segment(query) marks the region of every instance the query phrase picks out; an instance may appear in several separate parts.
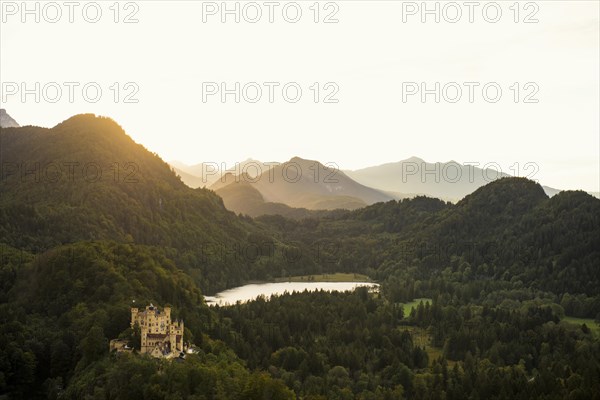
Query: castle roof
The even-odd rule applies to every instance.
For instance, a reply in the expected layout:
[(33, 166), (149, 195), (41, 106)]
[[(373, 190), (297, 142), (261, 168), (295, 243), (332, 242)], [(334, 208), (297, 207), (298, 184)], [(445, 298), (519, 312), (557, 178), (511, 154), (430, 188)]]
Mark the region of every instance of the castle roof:
[[(147, 333), (146, 336), (147, 339), (164, 339), (168, 337), (170, 335), (166, 334), (152, 333)], [(182, 335), (175, 335), (176, 341), (180, 341), (182, 339)]]
[[(150, 305), (145, 307), (147, 308), (142, 311), (139, 311), (138, 313), (139, 315), (143, 315), (147, 314), (148, 311), (151, 311), (158, 315), (162, 314), (162, 311), (157, 307), (150, 303)], [(167, 308), (169, 308), (168, 306)]]
[(146, 336), (149, 339), (163, 339), (167, 337), (167, 334), (151, 333), (147, 333)]

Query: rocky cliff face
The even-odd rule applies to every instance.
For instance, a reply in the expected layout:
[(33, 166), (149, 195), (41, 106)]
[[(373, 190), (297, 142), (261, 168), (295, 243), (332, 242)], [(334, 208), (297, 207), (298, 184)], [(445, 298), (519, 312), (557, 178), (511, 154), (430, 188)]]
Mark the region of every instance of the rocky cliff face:
[(20, 125), (9, 115), (7, 113), (5, 109), (0, 109), (0, 127), (4, 128), (19, 127)]

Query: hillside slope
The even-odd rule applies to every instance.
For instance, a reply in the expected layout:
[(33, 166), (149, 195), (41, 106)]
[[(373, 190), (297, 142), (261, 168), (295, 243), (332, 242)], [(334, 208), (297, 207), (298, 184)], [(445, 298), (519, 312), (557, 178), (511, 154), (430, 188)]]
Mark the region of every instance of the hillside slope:
[[(309, 210), (305, 208), (294, 208), (282, 203), (266, 202), (261, 194), (255, 186), (245, 181), (231, 182), (216, 190), (216, 194), (223, 198), (223, 201), (226, 208), (236, 213), (256, 217), (264, 215), (280, 215), (289, 218), (298, 219), (323, 216), (327, 214), (325, 204), (322, 210)], [(339, 198), (334, 198), (335, 205), (341, 205)]]
[[(2, 130), (2, 144), (3, 175), (0, 184), (2, 190), (0, 219), (3, 236), (12, 244), (24, 246), (19, 240), (35, 230), (35, 238), (28, 239), (27, 247), (36, 242), (40, 248), (77, 240), (125, 240), (130, 235), (137, 243), (189, 247), (193, 242), (245, 237), (244, 229), (237, 219), (223, 207), (221, 199), (207, 190), (190, 190), (178, 179), (165, 162), (130, 139), (116, 123), (109, 119), (80, 114), (50, 129), (31, 127)], [(179, 232), (175, 228), (179, 224), (192, 231)], [(42, 237), (50, 242), (40, 244)], [(185, 220), (180, 214), (186, 211)], [(214, 221), (223, 224), (221, 229)]]

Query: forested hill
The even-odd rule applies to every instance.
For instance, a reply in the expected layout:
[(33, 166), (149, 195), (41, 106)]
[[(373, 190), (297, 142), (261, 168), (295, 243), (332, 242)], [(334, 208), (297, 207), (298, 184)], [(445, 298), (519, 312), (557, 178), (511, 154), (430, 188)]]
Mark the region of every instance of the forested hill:
[(439, 273), (457, 260), (469, 268), (470, 278), (522, 281), (526, 284), (560, 293), (566, 292), (596, 295), (600, 282), (600, 200), (582, 191), (565, 191), (551, 198), (547, 197), (539, 184), (523, 178), (503, 178), (484, 186), (454, 205), (425, 197), (376, 204), (362, 209), (324, 218), (301, 221), (284, 220), (278, 217), (267, 216), (258, 218), (276, 229), (284, 240), (306, 243), (321, 243), (318, 256), (325, 268), (334, 268), (344, 271), (362, 271), (373, 277), (385, 279), (399, 270), (418, 266), (421, 276), (426, 277)]
[(89, 115), (77, 115), (50, 129), (27, 127), (2, 130), (2, 163), (0, 230), (10, 244), (35, 250), (49, 248), (57, 244), (79, 240), (132, 240), (138, 243), (183, 247), (209, 240), (239, 239), (244, 237), (245, 229), (236, 217), (224, 209), (221, 199), (209, 190), (190, 190), (159, 157), (133, 141), (113, 120)]
[(582, 191), (564, 191), (548, 199), (540, 185), (523, 178), (503, 178), (479, 189), (461, 201), (438, 221), (425, 229), (421, 237), (443, 249), (444, 260), (449, 260), (451, 256), (461, 256), (471, 264), (471, 272), (474, 277), (480, 276), (508, 280), (520, 280), (531, 285), (558, 293), (569, 292), (578, 292), (596, 295), (600, 282), (600, 200)]

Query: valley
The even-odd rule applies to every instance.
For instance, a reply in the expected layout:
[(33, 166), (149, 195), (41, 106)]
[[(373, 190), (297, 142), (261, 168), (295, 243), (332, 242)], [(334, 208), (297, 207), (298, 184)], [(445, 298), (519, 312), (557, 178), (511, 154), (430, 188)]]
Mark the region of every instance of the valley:
[[(135, 180), (73, 178), (50, 181), (22, 179), (19, 173), (3, 174), (0, 181), (0, 394), (8, 398), (117, 399), (309, 399), (463, 399), (474, 393), (483, 398), (593, 398), (599, 393), (600, 343), (597, 333), (600, 310), (598, 261), (600, 256), (600, 200), (582, 191), (562, 191), (549, 198), (542, 185), (524, 178), (505, 177), (486, 184), (454, 203), (427, 196), (396, 199), (340, 176), (340, 199), (363, 198), (364, 204), (352, 209), (300, 209), (279, 202), (282, 213), (253, 216), (231, 212), (219, 191), (232, 187), (240, 203), (284, 201), (294, 205), (331, 200), (325, 185), (314, 186), (312, 177), (301, 184), (277, 183), (278, 190), (248, 184), (244, 193), (235, 182), (216, 190), (188, 187), (165, 161), (133, 141), (113, 119), (86, 114), (75, 116), (51, 128), (27, 127), (0, 128), (1, 156), (6, 165), (62, 164), (76, 160), (108, 168), (115, 163), (135, 165)], [(131, 347), (127, 352), (110, 351), (109, 339), (136, 345), (140, 337), (130, 325), (132, 304), (152, 305), (169, 310), (182, 333), (170, 346), (195, 349), (184, 357), (157, 358)], [(254, 282), (282, 285), (272, 297), (211, 308), (204, 297)], [(311, 284), (324, 289), (342, 285), (342, 291), (303, 291)], [(377, 291), (362, 287), (347, 291), (360, 283), (380, 285)], [(247, 301), (264, 292), (251, 291)], [(301, 186), (308, 196), (294, 194)]]
[(600, 400), (600, 47), (600, 1), (419, 2), (407, 1), (115, 1), (0, 1), (0, 400)]

